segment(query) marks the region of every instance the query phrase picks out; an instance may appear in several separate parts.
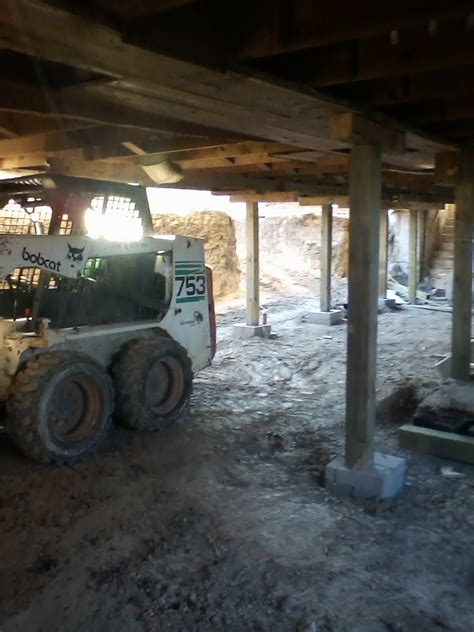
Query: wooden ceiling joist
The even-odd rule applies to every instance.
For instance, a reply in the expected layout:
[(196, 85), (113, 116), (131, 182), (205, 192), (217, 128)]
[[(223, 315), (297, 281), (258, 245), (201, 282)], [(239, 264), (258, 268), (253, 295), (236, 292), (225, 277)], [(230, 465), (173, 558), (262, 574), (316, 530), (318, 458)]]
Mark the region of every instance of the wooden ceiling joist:
[(271, 0), (262, 3), (257, 15), (260, 21), (259, 28), (253, 28), (254, 37), (249, 39), (238, 55), (240, 59), (254, 59), (273, 56), (350, 40), (362, 39), (380, 35), (388, 36), (393, 29), (409, 28), (419, 26), (427, 27), (430, 21), (456, 17), (467, 17), (472, 9), (472, 3), (467, 0), (455, 0), (449, 3), (442, 0), (435, 0), (428, 3), (423, 0), (400, 0), (396, 2), (374, 2), (374, 0), (362, 0), (344, 4), (344, 19), (341, 19), (341, 5), (337, 3), (293, 2), (286, 11), (282, 11), (278, 3)]
[(405, 32), (396, 45), (390, 43), (389, 33), (373, 38), (344, 42), (340, 44), (298, 54), (281, 62), (282, 76), (290, 76), (294, 74), (293, 66), (298, 66), (298, 78), (320, 88), (371, 80), (381, 79), (470, 65), (474, 64), (474, 50), (472, 44), (472, 32), (466, 28), (462, 30), (454, 27), (434, 36), (430, 35), (427, 28)]

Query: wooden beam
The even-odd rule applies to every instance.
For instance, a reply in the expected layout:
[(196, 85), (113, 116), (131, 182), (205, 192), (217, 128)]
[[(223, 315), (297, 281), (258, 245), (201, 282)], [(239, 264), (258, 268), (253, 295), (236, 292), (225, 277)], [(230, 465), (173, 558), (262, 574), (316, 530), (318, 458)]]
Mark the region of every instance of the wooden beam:
[(331, 122), (331, 133), (333, 138), (347, 142), (351, 144), (357, 144), (369, 142), (376, 143), (382, 147), (385, 152), (403, 153), (406, 149), (405, 134), (394, 129), (388, 129), (377, 123), (364, 119), (357, 115), (352, 113), (342, 113), (332, 117)]
[(379, 298), (384, 299), (386, 298), (387, 275), (388, 257), (388, 239), (389, 233), (388, 212), (387, 208), (382, 208), (380, 215), (380, 226), (379, 249), (379, 281), (378, 285), (379, 291)]
[(320, 268), (320, 310), (326, 312), (331, 311), (331, 275), (332, 253), (332, 218), (333, 213), (331, 204), (325, 204), (322, 209), (321, 222)]
[(416, 296), (418, 281), (418, 211), (414, 209), (410, 210), (409, 221), (409, 265), (408, 280), (409, 284), (408, 293), (409, 300), (414, 306), (416, 303)]
[(0, 80), (0, 111), (29, 114), (44, 118), (46, 128), (51, 120), (58, 121), (57, 127), (62, 128), (61, 120), (72, 118), (74, 122), (83, 121), (87, 124), (110, 125), (147, 130), (174, 133), (182, 136), (186, 135), (208, 139), (217, 133), (215, 129), (176, 120), (167, 116), (161, 116), (133, 106), (136, 104), (127, 105), (114, 99), (112, 94), (100, 94), (84, 87), (70, 87), (57, 90), (41, 90), (37, 87), (18, 82)]
[(411, 449), (438, 457), (457, 460), (468, 463), (474, 464), (474, 437), (462, 435), (450, 432), (446, 432), (409, 424), (404, 424), (399, 430), (399, 444), (401, 448), (407, 449)]
[(338, 204), (339, 207), (348, 208), (349, 206), (349, 195), (312, 195), (310, 196), (300, 196), (298, 200), (301, 206), (323, 206), (329, 204)]
[(347, 193), (347, 187), (335, 185), (327, 186), (312, 182), (304, 181), (292, 177), (278, 178), (249, 177), (242, 175), (211, 173), (194, 173), (184, 172), (184, 176), (182, 181), (173, 186), (177, 188), (181, 188), (216, 191), (220, 190), (228, 192), (236, 192), (249, 191), (262, 194), (287, 192), (302, 195), (328, 195), (332, 197)]
[(346, 380), (346, 440), (345, 461), (348, 468), (363, 469), (372, 467), (374, 450), (376, 357), (377, 329), (378, 276), (381, 193), (381, 155), (380, 148), (374, 145), (354, 146), (352, 151), (350, 185), (349, 256), (347, 375)]
[[(91, 23), (39, 0), (16, 0), (14, 11), (10, 5), (0, 13), (0, 46), (109, 77), (114, 81), (101, 89), (123, 106), (140, 108), (163, 117), (169, 116), (191, 124), (204, 125), (279, 142), (291, 144), (305, 149), (332, 150), (345, 147), (345, 143), (327, 139), (327, 118), (331, 111), (344, 111), (346, 107), (336, 105), (299, 87), (269, 80), (261, 76), (252, 76), (207, 69), (121, 42), (119, 33)], [(84, 47), (84, 37), (89, 43)]]
[(259, 325), (259, 313), (260, 309), (259, 298), (259, 228), (258, 203), (254, 202), (248, 202), (246, 212), (246, 303), (247, 325), (254, 326)]
[(452, 353), (451, 362), (451, 377), (455, 379), (469, 381), (470, 377), (471, 347), (472, 276), (472, 240), (474, 213), (474, 151), (461, 152), (459, 159), (459, 169), (455, 191), (456, 205), (455, 214), (453, 299), (453, 310), (451, 348)]
[(248, 192), (249, 193), (231, 194), (230, 197), (230, 202), (251, 202), (256, 203), (260, 202), (273, 203), (292, 203), (298, 201), (298, 196), (296, 193), (288, 192), (269, 192), (264, 194), (260, 194)]

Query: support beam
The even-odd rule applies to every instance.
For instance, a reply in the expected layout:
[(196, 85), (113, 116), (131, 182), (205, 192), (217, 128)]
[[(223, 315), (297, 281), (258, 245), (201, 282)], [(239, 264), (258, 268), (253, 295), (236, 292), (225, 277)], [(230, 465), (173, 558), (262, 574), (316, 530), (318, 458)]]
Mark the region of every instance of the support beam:
[(246, 311), (247, 325), (251, 326), (255, 326), (259, 325), (259, 311), (260, 307), (259, 298), (259, 230), (258, 203), (254, 202), (248, 202), (246, 209)]
[(409, 287), (408, 294), (410, 303), (416, 304), (416, 296), (418, 281), (418, 211), (411, 209), (409, 217), (409, 261), (408, 268), (409, 270), (408, 275)]
[(380, 237), (379, 260), (379, 299), (386, 299), (387, 272), (388, 258), (388, 209), (382, 208), (380, 216)]
[(455, 379), (468, 381), (470, 377), (470, 354), (472, 295), (472, 230), (474, 214), (474, 152), (467, 151), (460, 154), (459, 172), (455, 189), (456, 206), (455, 213), (453, 300), (451, 377)]
[(320, 268), (320, 310), (328, 313), (331, 309), (331, 274), (332, 252), (332, 228), (333, 212), (331, 204), (325, 204), (322, 209), (321, 224)]
[(376, 145), (361, 145), (353, 147), (351, 158), (350, 187), (349, 257), (347, 381), (346, 386), (346, 440), (345, 463), (347, 468), (359, 469), (372, 468), (374, 459), (375, 397), (377, 326), (378, 280), (379, 245), (381, 194), (381, 154), (380, 147)]

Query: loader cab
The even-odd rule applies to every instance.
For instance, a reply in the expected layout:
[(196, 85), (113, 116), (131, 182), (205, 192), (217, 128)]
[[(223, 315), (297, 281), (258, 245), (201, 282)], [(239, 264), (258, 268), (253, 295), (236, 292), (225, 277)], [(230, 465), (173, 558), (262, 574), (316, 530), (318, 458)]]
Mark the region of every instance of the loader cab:
[[(38, 318), (49, 318), (52, 328), (64, 328), (85, 325), (98, 325), (160, 318), (165, 312), (170, 299), (170, 279), (172, 264), (167, 253), (93, 258), (87, 261), (82, 278), (66, 279), (54, 270), (49, 275), (33, 265), (40, 253), (24, 252), (25, 266), (14, 270), (6, 279), (0, 281), (0, 317), (35, 324)], [(61, 235), (101, 237), (117, 241), (139, 239), (154, 233), (145, 189), (140, 187), (73, 178), (40, 176), (40, 177), (0, 181), (0, 234), (39, 235)], [(81, 250), (69, 245), (68, 256), (72, 262), (82, 260)], [(142, 301), (139, 297), (151, 297), (157, 300)]]

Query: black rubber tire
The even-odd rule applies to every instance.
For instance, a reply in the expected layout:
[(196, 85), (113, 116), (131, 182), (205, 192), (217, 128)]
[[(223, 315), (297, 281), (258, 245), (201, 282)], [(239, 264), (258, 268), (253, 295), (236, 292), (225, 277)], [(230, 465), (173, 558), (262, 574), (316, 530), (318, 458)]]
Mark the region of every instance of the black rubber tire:
[[(179, 419), (187, 407), (192, 393), (193, 374), (191, 361), (185, 349), (174, 340), (162, 337), (147, 337), (130, 342), (120, 354), (112, 370), (116, 396), (116, 417), (118, 422), (130, 429), (155, 431), (168, 427)], [(158, 386), (155, 391), (148, 385), (153, 371), (157, 372), (157, 365), (163, 374), (163, 379), (154, 379), (152, 386)], [(153, 395), (160, 397), (162, 392), (163, 396), (155, 406), (151, 401)]]
[[(10, 390), (11, 394), (7, 404), (7, 430), (16, 446), (26, 455), (36, 461), (43, 463), (69, 463), (78, 460), (94, 449), (104, 437), (109, 427), (114, 406), (114, 394), (111, 378), (102, 366), (86, 355), (71, 351), (51, 351), (36, 355), (14, 377)], [(69, 413), (80, 416), (71, 429), (59, 431), (59, 427), (65, 423), (64, 417), (59, 420), (59, 412), (51, 413), (51, 408), (57, 400), (60, 389), (73, 389), (82, 398), (80, 410), (69, 398)]]

